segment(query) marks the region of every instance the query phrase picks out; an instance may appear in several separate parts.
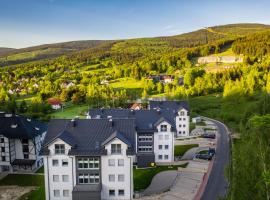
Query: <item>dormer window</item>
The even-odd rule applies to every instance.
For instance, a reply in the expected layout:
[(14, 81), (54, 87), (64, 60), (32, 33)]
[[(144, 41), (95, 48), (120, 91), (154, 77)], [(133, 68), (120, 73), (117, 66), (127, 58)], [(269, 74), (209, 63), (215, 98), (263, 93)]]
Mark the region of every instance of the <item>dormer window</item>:
[(114, 154), (121, 154), (121, 144), (111, 144), (111, 153)]
[(161, 125), (161, 132), (166, 132), (167, 130), (167, 125)]
[(55, 144), (55, 154), (62, 155), (60, 154), (65, 154), (65, 145), (63, 144)]
[(180, 116), (184, 116), (185, 114), (184, 110), (183, 112), (182, 110), (180, 113)]
[(11, 124), (11, 128), (17, 128), (17, 124)]

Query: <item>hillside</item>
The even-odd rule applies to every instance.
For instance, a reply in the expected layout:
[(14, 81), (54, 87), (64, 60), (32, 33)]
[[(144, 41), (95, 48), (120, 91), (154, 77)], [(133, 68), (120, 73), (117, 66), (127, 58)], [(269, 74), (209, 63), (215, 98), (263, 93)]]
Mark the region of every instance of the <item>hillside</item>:
[(270, 26), (261, 24), (232, 24), (228, 25), (209, 27), (192, 32), (174, 36), (134, 39), (124, 40), (108, 41), (96, 40), (74, 41), (61, 43), (49, 44), (19, 49), (14, 49), (0, 48), (0, 66), (4, 66), (17, 64), (40, 60), (54, 58), (59, 56), (72, 54), (74, 51), (76, 55), (81, 50), (83, 55), (86, 50), (92, 52), (100, 48), (104, 49), (104, 46), (111, 46), (107, 50), (113, 54), (120, 60), (126, 59), (122, 57), (130, 57), (137, 58), (149, 53), (164, 53), (182, 48), (189, 48), (196, 47), (208, 44), (235, 40), (236, 39), (251, 34), (270, 30)]

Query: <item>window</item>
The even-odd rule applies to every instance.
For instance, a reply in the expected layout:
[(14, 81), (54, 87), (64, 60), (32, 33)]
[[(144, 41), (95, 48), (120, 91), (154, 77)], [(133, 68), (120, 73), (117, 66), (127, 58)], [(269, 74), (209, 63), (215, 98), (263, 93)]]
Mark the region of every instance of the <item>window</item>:
[(181, 130), (180, 132), (179, 130), (179, 134), (182, 134)]
[(66, 159), (64, 160), (62, 160), (62, 166), (66, 166), (64, 167), (68, 166), (68, 160)]
[(53, 175), (53, 182), (59, 182), (59, 175)]
[(119, 174), (118, 177), (118, 181), (120, 182), (124, 182), (124, 174)]
[(5, 152), (5, 147), (1, 147), (1, 151), (4, 152)]
[(63, 196), (65, 197), (69, 197), (69, 190), (63, 190)]
[(165, 155), (164, 158), (166, 160), (168, 160), (169, 156), (167, 155)]
[(22, 139), (22, 144), (28, 144), (28, 139)]
[(181, 123), (179, 126), (180, 127), (182, 127)]
[(152, 150), (152, 145), (145, 145), (143, 146), (139, 146), (138, 148), (139, 152), (151, 152)]
[(182, 118), (179, 118), (179, 121), (182, 121)]
[(4, 138), (1, 138), (1, 143), (4, 143)]
[(109, 192), (109, 196), (115, 196), (115, 190), (110, 189)]
[(55, 144), (55, 154), (65, 154), (65, 145), (63, 144)]
[(29, 159), (29, 154), (25, 153), (22, 155), (24, 155), (24, 159)]
[(121, 154), (121, 144), (111, 144), (111, 153), (114, 154)]
[(160, 140), (164, 139), (163, 138), (163, 135), (159, 135), (158, 138)]
[(55, 159), (52, 160), (52, 165), (55, 166), (59, 166), (59, 161)]
[(165, 149), (169, 149), (169, 145), (165, 145)]
[(143, 142), (152, 142), (152, 135), (150, 134), (140, 134), (138, 137), (138, 141)]
[(62, 175), (62, 181), (64, 182), (68, 182), (69, 180), (69, 176), (67, 175)]
[(115, 159), (109, 159), (108, 162), (109, 162), (109, 166), (115, 166)]
[(118, 159), (118, 166), (124, 166), (124, 159)]
[(185, 114), (184, 110), (183, 112), (182, 110), (180, 113), (180, 116), (184, 116)]
[(158, 159), (160, 159), (161, 160), (163, 156), (162, 155), (158, 155)]
[(161, 132), (166, 132), (167, 130), (167, 125), (161, 125)]
[(186, 127), (185, 123), (183, 126), (184, 127)]
[(124, 196), (124, 194), (125, 194), (123, 189), (119, 189), (118, 192), (119, 197), (120, 196)]
[(161, 149), (162, 149), (162, 145), (158, 145), (158, 148)]
[(30, 146), (26, 145), (21, 146), (23, 147), (23, 152), (29, 152), (29, 147)]
[(183, 118), (183, 121), (187, 120), (185, 119), (187, 118)]
[(185, 134), (185, 131), (183, 131), (183, 134)]
[(78, 177), (79, 181), (78, 180), (79, 184), (92, 184), (99, 183), (99, 174), (97, 173), (95, 174), (79, 174), (79, 179)]
[(2, 156), (2, 161), (6, 161), (6, 157), (4, 156)]
[(111, 174), (109, 176), (109, 182), (115, 182), (115, 175)]
[(79, 158), (78, 161), (78, 168), (81, 169), (95, 169), (99, 168), (99, 159), (97, 158)]
[(169, 137), (169, 135), (165, 135), (165, 140), (169, 140), (170, 135)]
[(60, 190), (54, 190), (54, 197), (60, 197)]

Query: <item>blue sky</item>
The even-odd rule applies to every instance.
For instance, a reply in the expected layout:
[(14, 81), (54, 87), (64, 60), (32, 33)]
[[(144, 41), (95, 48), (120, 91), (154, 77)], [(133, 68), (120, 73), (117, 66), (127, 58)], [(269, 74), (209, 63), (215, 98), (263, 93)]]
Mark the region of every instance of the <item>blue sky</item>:
[(159, 36), (166, 35), (173, 35), (191, 31), (204, 27), (209, 26), (233, 23), (254, 22), (259, 23), (270, 24), (270, 1), (266, 0), (193, 0), (0, 0), (0, 47), (11, 47), (18, 48), (42, 44), (76, 40), (107, 39), (116, 39)]

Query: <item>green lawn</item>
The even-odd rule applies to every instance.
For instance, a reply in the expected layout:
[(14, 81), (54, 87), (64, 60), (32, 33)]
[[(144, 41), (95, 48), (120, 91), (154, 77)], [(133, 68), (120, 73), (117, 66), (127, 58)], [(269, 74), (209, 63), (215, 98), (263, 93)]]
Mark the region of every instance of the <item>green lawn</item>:
[(192, 148), (200, 146), (197, 144), (190, 144), (188, 145), (175, 145), (174, 150), (174, 155), (177, 156), (183, 156), (185, 152)]
[(134, 168), (133, 170), (134, 182), (134, 190), (137, 191), (145, 189), (149, 186), (151, 182), (153, 177), (158, 173), (163, 171), (172, 170), (177, 170), (178, 166), (179, 167), (185, 168), (186, 167), (188, 163), (186, 163), (182, 165), (170, 166), (157, 166), (152, 168), (142, 169), (138, 169)]
[(42, 175), (31, 175), (23, 174), (25, 175), (17, 174), (10, 174), (3, 178), (4, 179), (0, 180), (0, 184), (1, 186), (8, 185), (28, 186), (35, 186), (39, 187), (35, 190), (31, 192), (24, 195), (23, 196), (21, 199), (22, 200), (26, 199), (37, 200), (45, 200), (45, 195), (44, 180), (44, 176)]
[(136, 80), (132, 78), (120, 78), (114, 81), (110, 82), (110, 86), (114, 88), (124, 88), (128, 89), (143, 88), (143, 82), (141, 81)]
[(89, 106), (85, 104), (81, 105), (72, 105), (69, 107), (62, 109), (64, 110), (60, 109), (50, 114), (51, 117), (53, 118), (70, 119), (75, 118), (73, 117), (80, 116), (82, 118), (84, 118), (85, 117), (84, 112), (86, 112), (89, 108)]

